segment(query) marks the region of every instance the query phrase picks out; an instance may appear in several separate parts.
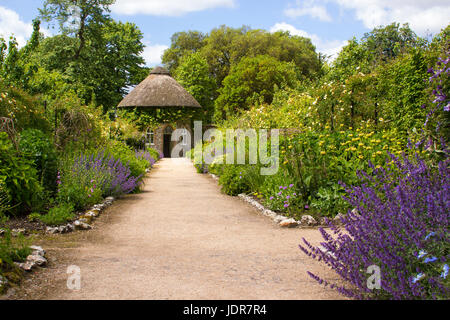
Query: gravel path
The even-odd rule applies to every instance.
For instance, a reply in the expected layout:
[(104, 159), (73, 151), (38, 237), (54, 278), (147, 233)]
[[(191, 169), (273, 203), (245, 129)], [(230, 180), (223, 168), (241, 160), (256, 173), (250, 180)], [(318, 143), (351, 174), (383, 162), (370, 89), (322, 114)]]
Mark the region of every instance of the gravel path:
[[(252, 299), (334, 299), (339, 298), (335, 291), (325, 289), (314, 281), (306, 274), (307, 270), (330, 275), (332, 280), (336, 278), (328, 269), (304, 255), (297, 247), (303, 236), (315, 243), (321, 240), (319, 231), (311, 229), (282, 229), (240, 199), (221, 194), (216, 182), (210, 176), (197, 174), (191, 163), (184, 159), (165, 159), (157, 164), (147, 180), (143, 193), (127, 196), (117, 201), (94, 223), (94, 230), (42, 238), (37, 242), (49, 252), (50, 266), (27, 277), (20, 289), (10, 292), (9, 299)], [(81, 270), (81, 291), (70, 291), (66, 285), (67, 277), (66, 270), (69, 265), (79, 266)]]

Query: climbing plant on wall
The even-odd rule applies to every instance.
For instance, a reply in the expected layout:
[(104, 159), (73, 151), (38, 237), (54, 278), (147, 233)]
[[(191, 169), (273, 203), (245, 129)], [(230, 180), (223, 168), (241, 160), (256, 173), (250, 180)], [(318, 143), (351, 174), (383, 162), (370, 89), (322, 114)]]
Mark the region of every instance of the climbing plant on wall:
[(154, 128), (158, 126), (162, 123), (174, 124), (179, 121), (189, 121), (197, 119), (201, 119), (201, 115), (202, 109), (198, 108), (180, 108), (176, 107), (166, 108), (141, 108), (138, 107), (134, 108), (127, 108), (121, 116), (126, 117), (134, 122), (140, 130), (145, 130), (148, 128)]

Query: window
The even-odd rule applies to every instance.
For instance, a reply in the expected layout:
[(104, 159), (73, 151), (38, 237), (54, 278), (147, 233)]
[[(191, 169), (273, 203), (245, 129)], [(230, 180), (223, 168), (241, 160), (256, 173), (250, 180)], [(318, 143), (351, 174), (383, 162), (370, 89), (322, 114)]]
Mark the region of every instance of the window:
[(148, 129), (147, 134), (147, 138), (148, 142), (150, 145), (154, 145), (154, 130), (152, 130)]

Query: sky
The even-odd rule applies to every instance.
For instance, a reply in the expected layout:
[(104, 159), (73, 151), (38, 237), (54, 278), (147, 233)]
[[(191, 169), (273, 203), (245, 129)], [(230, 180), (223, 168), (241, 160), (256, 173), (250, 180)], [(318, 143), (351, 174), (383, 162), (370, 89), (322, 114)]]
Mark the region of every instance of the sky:
[[(221, 25), (233, 27), (249, 26), (253, 29), (263, 29), (273, 32), (280, 30), (286, 30), (293, 34), (310, 38), (318, 51), (335, 57), (341, 48), (353, 37), (360, 38), (375, 27), (393, 22), (408, 23), (419, 36), (428, 37), (438, 33), (450, 23), (450, 0), (274, 0), (117, 0), (111, 8), (111, 15), (115, 20), (134, 22), (144, 34), (143, 42), (146, 46), (143, 55), (148, 66), (160, 65), (162, 52), (169, 47), (171, 37), (175, 32), (193, 30), (197, 30), (206, 33)], [(44, 0), (0, 0), (0, 35), (6, 39), (13, 34), (17, 39), (20, 46), (24, 45), (32, 32), (32, 21), (38, 14), (38, 9), (43, 6)], [(43, 24), (43, 33), (48, 36), (58, 33), (56, 28)]]

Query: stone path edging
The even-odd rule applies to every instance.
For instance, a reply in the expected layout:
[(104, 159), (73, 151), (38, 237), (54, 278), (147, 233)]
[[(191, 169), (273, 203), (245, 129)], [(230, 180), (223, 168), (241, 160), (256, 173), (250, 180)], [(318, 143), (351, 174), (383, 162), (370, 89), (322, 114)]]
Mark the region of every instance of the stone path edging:
[[(248, 203), (254, 207), (258, 210), (264, 215), (270, 218), (281, 227), (287, 228), (306, 227), (310, 227), (320, 225), (312, 216), (308, 215), (304, 215), (300, 221), (278, 214), (275, 212), (266, 208), (259, 202), (247, 195), (242, 193), (238, 195), (239, 198)], [(218, 181), (219, 177), (211, 173), (208, 174), (215, 180)]]
[(91, 209), (80, 215), (78, 219), (71, 223), (57, 227), (47, 227), (46, 232), (50, 234), (55, 234), (59, 233), (62, 234), (72, 232), (76, 230), (87, 230), (92, 229), (92, 223), (94, 219), (98, 218), (103, 210), (112, 205), (115, 200), (115, 197), (107, 197), (102, 203), (94, 205)]

